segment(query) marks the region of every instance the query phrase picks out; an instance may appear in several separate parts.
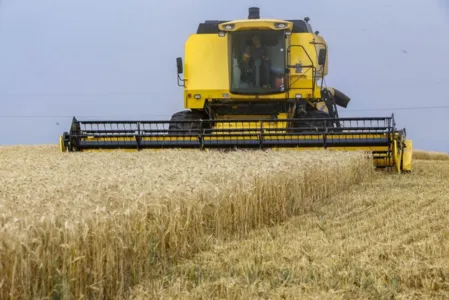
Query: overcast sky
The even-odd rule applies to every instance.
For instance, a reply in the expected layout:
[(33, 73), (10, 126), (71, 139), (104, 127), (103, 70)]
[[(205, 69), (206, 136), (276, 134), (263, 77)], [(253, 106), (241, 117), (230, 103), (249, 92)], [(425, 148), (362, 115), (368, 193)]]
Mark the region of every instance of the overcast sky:
[[(248, 6), (260, 6), (262, 17), (293, 19), (309, 16), (314, 30), (319, 30), (329, 44), (329, 73), (327, 84), (343, 91), (352, 98), (349, 108), (340, 110), (340, 116), (388, 116), (395, 112), (397, 126), (406, 129), (416, 148), (432, 150), (449, 151), (449, 109), (397, 110), (393, 108), (441, 106), (449, 106), (449, 0), (358, 0), (274, 1), (218, 0), (161, 1), (139, 0), (79, 0), (75, 1), (45, 0), (0, 0), (0, 144), (27, 144), (56, 143), (60, 134), (69, 128), (72, 115), (82, 119), (169, 119), (172, 113), (183, 109), (182, 89), (176, 85), (175, 57), (183, 55), (183, 44), (188, 35), (196, 31), (198, 23), (206, 19), (230, 19), (246, 18)], [(359, 111), (375, 109), (387, 109), (378, 111)]]

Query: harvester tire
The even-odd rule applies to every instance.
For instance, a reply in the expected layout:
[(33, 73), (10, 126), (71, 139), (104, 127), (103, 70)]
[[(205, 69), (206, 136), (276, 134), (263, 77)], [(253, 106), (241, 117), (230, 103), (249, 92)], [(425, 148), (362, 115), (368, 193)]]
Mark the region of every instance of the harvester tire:
[(193, 122), (171, 123), (169, 126), (169, 134), (177, 134), (179, 135), (200, 133), (203, 128), (201, 121), (204, 117), (202, 113), (198, 111), (191, 111), (187, 110), (185, 111), (181, 111), (176, 113), (172, 115), (171, 121), (175, 122), (184, 121), (191, 121)]

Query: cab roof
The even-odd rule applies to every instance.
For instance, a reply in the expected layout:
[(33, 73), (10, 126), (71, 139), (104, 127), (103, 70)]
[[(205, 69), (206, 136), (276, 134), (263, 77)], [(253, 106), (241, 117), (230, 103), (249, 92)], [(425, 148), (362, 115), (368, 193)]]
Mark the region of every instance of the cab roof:
[(199, 24), (197, 30), (196, 34), (218, 34), (219, 30), (218, 25), (223, 23), (234, 22), (241, 22), (271, 21), (286, 22), (290, 22), (293, 24), (292, 33), (313, 33), (311, 25), (307, 22), (303, 20), (282, 20), (260, 19), (254, 19), (250, 20), (247, 19), (243, 20), (233, 20), (229, 21), (211, 20), (207, 20), (204, 22)]

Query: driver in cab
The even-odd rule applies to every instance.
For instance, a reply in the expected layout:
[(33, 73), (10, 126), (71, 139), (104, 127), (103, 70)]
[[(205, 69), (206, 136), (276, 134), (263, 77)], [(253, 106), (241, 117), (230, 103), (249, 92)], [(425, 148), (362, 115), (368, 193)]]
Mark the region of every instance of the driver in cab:
[(268, 55), (267, 55), (265, 46), (261, 44), (260, 38), (257, 34), (252, 37), (252, 45), (247, 47), (243, 55), (243, 60), (245, 63), (249, 63), (252, 68), (253, 80), (255, 84), (255, 76), (256, 72), (255, 59), (261, 59), (262, 65), (261, 63), (260, 70), (261, 74), (260, 75), (261, 82), (260, 83), (264, 88), (268, 88), (271, 86), (270, 81), (270, 60)]

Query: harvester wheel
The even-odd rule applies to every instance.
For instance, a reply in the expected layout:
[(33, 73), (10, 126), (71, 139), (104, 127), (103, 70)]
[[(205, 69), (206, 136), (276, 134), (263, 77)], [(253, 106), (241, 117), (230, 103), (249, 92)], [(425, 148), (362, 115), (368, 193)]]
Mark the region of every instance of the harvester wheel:
[[(180, 135), (185, 134), (200, 133), (203, 127), (201, 121), (204, 117), (202, 113), (198, 111), (191, 111), (188, 110), (184, 111), (178, 112), (172, 115), (171, 121), (180, 123), (171, 123), (169, 126), (169, 130), (170, 134), (178, 134)], [(191, 122), (178, 122), (180, 121), (193, 121)]]

